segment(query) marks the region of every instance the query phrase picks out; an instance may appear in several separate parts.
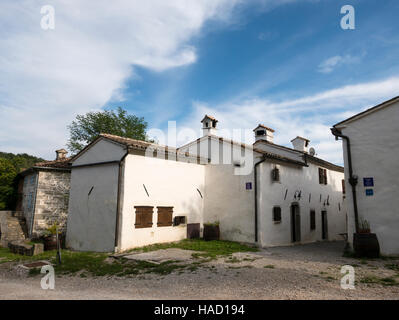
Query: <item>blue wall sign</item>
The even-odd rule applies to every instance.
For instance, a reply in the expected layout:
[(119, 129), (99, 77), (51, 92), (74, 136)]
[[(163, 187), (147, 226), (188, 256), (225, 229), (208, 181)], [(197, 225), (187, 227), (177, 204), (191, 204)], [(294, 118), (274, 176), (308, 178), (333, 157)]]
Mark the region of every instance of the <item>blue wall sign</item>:
[(373, 187), (374, 185), (374, 181), (372, 177), (365, 177), (367, 178), (363, 178), (363, 181), (364, 187)]
[(246, 190), (252, 190), (252, 182), (247, 182), (246, 185)]
[(373, 196), (374, 194), (373, 189), (368, 189), (364, 190), (366, 191), (366, 196)]

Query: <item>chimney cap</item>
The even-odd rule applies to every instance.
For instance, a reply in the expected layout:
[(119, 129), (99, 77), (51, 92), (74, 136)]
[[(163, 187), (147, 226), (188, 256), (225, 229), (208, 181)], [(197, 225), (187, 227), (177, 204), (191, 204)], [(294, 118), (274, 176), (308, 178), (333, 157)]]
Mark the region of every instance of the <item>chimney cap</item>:
[(291, 140), (291, 142), (292, 142), (297, 139), (303, 140), (307, 142), (310, 142), (310, 140), (306, 138), (299, 136), (297, 136), (297, 137)]
[(260, 124), (252, 131), (256, 131), (258, 128), (262, 128), (268, 130), (272, 132), (275, 132), (275, 130), (262, 124)]
[(207, 119), (209, 119), (213, 121), (218, 122), (218, 120), (212, 116), (210, 116), (206, 114), (202, 120), (201, 119), (201, 123), (205, 121)]
[(62, 160), (66, 158), (66, 154), (69, 153), (64, 149), (63, 148), (61, 149), (56, 150), (56, 160)]

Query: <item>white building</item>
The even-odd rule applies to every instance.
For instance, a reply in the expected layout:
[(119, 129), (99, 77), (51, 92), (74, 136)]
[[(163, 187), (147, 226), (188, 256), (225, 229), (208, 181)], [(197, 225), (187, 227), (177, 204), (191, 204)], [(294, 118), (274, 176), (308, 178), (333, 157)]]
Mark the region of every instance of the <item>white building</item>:
[(345, 171), (345, 179), (348, 213), (348, 232), (350, 243), (353, 243), (353, 234), (356, 230), (356, 220), (366, 219), (370, 224), (371, 232), (376, 233), (382, 254), (399, 254), (399, 208), (396, 204), (398, 200), (399, 182), (399, 163), (398, 159), (399, 153), (399, 96), (356, 115), (337, 124), (332, 129), (333, 134), (343, 139), (343, 144)]
[(140, 141), (104, 134), (72, 159), (71, 187), (68, 220), (67, 245), (75, 250), (120, 251), (153, 243), (176, 241), (201, 232), (204, 223), (219, 221), (222, 239), (252, 243), (262, 246), (286, 245), (293, 243), (304, 243), (326, 239), (331, 240), (341, 239), (346, 230), (346, 212), (342, 192), (343, 168), (320, 159), (308, 153), (309, 140), (299, 137), (292, 141), (294, 148), (288, 148), (273, 143), (273, 130), (261, 125), (255, 129), (256, 141), (252, 146), (222, 138), (217, 136), (217, 120), (208, 115), (202, 120), (204, 136), (177, 149)]

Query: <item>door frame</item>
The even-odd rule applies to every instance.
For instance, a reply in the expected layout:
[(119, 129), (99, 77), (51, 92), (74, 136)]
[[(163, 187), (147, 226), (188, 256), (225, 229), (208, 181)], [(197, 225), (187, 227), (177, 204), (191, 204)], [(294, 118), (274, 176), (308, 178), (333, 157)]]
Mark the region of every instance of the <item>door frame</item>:
[(291, 241), (292, 243), (296, 243), (301, 241), (301, 223), (300, 208), (299, 203), (295, 202), (293, 203), (292, 203), (290, 207), (291, 223)]

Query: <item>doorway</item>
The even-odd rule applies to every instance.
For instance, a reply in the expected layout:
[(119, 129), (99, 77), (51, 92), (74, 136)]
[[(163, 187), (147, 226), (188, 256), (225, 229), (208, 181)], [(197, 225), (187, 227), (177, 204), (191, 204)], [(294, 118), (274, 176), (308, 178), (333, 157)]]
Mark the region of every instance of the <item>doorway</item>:
[(292, 242), (300, 242), (301, 238), (301, 231), (300, 214), (299, 205), (297, 204), (292, 204), (291, 207), (291, 236)]
[(327, 215), (327, 211), (323, 211), (321, 212), (322, 224), (322, 240), (328, 240), (328, 224)]

